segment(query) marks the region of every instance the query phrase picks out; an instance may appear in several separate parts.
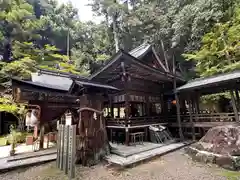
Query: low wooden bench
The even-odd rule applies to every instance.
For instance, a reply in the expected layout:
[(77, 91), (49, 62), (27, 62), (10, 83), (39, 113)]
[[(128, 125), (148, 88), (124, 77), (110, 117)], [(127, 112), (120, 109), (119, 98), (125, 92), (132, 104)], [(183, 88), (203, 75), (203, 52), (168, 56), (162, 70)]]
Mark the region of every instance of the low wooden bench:
[(135, 143), (143, 144), (144, 134), (146, 133), (142, 132), (138, 132), (134, 133), (130, 133), (131, 141), (132, 144), (137, 144)]

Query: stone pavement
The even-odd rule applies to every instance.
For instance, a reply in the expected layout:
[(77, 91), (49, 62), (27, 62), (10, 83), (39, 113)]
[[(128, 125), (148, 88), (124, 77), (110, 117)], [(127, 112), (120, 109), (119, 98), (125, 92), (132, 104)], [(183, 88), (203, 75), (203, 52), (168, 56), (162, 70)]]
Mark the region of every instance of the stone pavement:
[(50, 149), (34, 152), (30, 152), (17, 155), (11, 157), (1, 158), (0, 161), (0, 172), (8, 171), (13, 169), (23, 167), (30, 166), (34, 165), (51, 161), (56, 160), (57, 155), (56, 154), (56, 148), (50, 148)]
[[(31, 145), (20, 144), (15, 148), (16, 152), (15, 154), (17, 154), (15, 155), (31, 152), (33, 152), (33, 146)], [(9, 146), (1, 146), (0, 149), (0, 159), (3, 158), (5, 158), (9, 156), (9, 153), (11, 149), (11, 145), (7, 145)], [(55, 144), (50, 142), (49, 145), (49, 147), (53, 147)], [(47, 144), (45, 142), (44, 144), (44, 148), (46, 148)]]

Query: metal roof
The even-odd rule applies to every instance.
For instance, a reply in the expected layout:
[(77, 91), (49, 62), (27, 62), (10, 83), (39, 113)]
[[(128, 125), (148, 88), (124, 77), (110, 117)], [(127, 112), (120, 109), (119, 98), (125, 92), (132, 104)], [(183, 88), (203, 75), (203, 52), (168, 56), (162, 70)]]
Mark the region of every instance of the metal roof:
[(151, 49), (151, 45), (146, 43), (143, 43), (143, 44), (137, 47), (129, 52), (130, 55), (136, 58), (139, 58), (143, 56)]
[(12, 78), (12, 80), (18, 81), (24, 83), (31, 85), (32, 85), (36, 86), (50, 89), (54, 90), (69, 91), (67, 90), (64, 88), (63, 88), (60, 86), (55, 85), (51, 84), (47, 84), (39, 82), (27, 81), (21, 80), (17, 78)]
[(75, 81), (76, 83), (77, 84), (81, 86), (89, 86), (102, 88), (116, 90), (120, 90), (118, 88), (108, 85), (98, 83), (94, 82), (90, 81), (92, 82), (81, 81), (77, 80)]
[(235, 72), (221, 74), (219, 75), (203, 78), (198, 78), (188, 82), (188, 83), (176, 89), (179, 92), (186, 90), (194, 89), (205, 88), (210, 86), (216, 83), (224, 83), (232, 80), (236, 80), (240, 78), (240, 71), (233, 71)]
[(67, 77), (63, 77), (54, 75), (39, 73), (33, 73), (31, 74), (32, 80), (32, 82), (42, 86), (45, 87), (50, 87), (56, 89), (67, 91), (69, 90), (73, 82), (73, 80), (71, 78)]

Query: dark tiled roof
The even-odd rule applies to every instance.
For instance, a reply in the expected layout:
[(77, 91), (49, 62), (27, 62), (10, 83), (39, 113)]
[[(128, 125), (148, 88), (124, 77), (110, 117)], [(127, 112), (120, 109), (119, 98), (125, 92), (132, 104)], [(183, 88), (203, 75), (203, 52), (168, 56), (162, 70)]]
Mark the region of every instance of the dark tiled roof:
[(203, 78), (198, 78), (188, 82), (188, 83), (178, 88), (177, 89), (178, 93), (179, 92), (186, 90), (195, 89), (205, 88), (212, 85), (216, 83), (224, 83), (229, 81), (234, 80), (240, 79), (240, 71), (233, 71), (235, 72), (221, 74), (219, 75)]

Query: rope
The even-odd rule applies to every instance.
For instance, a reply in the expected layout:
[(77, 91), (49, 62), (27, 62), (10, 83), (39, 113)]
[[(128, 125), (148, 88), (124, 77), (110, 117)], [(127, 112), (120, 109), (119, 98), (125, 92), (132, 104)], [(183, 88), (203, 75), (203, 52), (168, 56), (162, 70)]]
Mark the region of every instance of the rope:
[(79, 112), (86, 110), (95, 112), (99, 114), (103, 114), (104, 112), (105, 111), (100, 111), (92, 108), (86, 107), (82, 108), (81, 109), (80, 107)]

